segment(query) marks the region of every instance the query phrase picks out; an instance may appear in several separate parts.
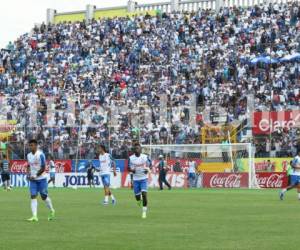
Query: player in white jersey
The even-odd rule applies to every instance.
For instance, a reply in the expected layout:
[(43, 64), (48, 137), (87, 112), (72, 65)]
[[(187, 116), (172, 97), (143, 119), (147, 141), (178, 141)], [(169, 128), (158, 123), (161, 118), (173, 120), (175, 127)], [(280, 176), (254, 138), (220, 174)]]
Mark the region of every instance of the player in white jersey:
[(117, 176), (116, 171), (115, 163), (113, 159), (109, 153), (108, 154), (104, 145), (100, 145), (99, 152), (100, 150), (99, 159), (100, 165), (98, 171), (100, 172), (100, 176), (104, 187), (104, 195), (105, 195), (103, 203), (104, 205), (108, 205), (109, 203), (109, 197), (111, 197), (112, 203), (114, 205), (116, 204), (116, 200), (110, 189), (110, 178), (112, 168), (114, 176)]
[(48, 189), (46, 171), (45, 173), (46, 168), (46, 164), (45, 157), (44, 153), (40, 150), (38, 150), (37, 144), (36, 140), (33, 139), (29, 141), (30, 152), (27, 156), (28, 166), (28, 177), (30, 189), (31, 199), (31, 203), (32, 217), (27, 221), (34, 222), (38, 222), (37, 211), (37, 197), (39, 193), (43, 201), (45, 201), (46, 205), (50, 211), (48, 218), (49, 221), (54, 219), (55, 213), (50, 197), (48, 195)]
[(196, 162), (193, 160), (189, 160), (188, 163), (188, 178), (189, 188), (191, 188), (195, 187), (196, 177)]
[(143, 205), (142, 212), (142, 218), (146, 218), (147, 216), (147, 208), (148, 202), (147, 198), (148, 184), (148, 174), (152, 166), (151, 161), (147, 155), (141, 153), (141, 147), (138, 143), (134, 145), (134, 153), (129, 159), (129, 169), (133, 174), (133, 186), (135, 197), (137, 201), (139, 206)]
[(51, 154), (49, 157), (50, 161), (49, 162), (49, 168), (50, 178), (48, 182), (48, 186), (51, 182), (53, 183), (53, 187), (55, 187), (55, 180), (56, 170), (53, 156)]
[(284, 196), (284, 195), (287, 191), (293, 189), (291, 188), (297, 187), (298, 191), (298, 198), (300, 201), (300, 151), (299, 149), (298, 153), (292, 161), (292, 163), (291, 164), (293, 169), (291, 174), (290, 175), (290, 185), (286, 188), (282, 189), (280, 193), (280, 199), (283, 200)]

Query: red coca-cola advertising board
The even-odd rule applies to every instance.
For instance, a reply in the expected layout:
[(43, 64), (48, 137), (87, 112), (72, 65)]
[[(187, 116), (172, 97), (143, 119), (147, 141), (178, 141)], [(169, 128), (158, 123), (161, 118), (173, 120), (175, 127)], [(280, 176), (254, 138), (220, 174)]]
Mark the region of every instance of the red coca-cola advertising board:
[[(27, 164), (28, 164), (26, 160), (11, 160), (10, 163), (11, 172), (14, 173), (27, 173)], [(58, 173), (64, 173), (71, 172), (72, 168), (72, 161), (70, 160), (55, 160), (54, 162), (55, 164), (57, 174)], [(49, 168), (49, 161), (47, 161), (47, 167), (46, 169), (48, 172)]]
[(258, 173), (256, 174), (258, 185), (262, 188), (282, 188), (287, 186), (288, 180), (286, 173), (280, 172), (274, 172), (270, 173), (266, 172), (261, 172), (263, 173)]
[[(203, 178), (203, 187), (208, 188), (247, 188), (249, 180), (248, 179), (248, 173), (204, 173)], [(282, 172), (258, 172), (256, 176), (258, 184), (261, 188), (282, 188), (287, 186), (288, 180), (286, 174)]]
[(247, 188), (248, 186), (248, 173), (204, 173), (203, 178), (203, 187), (208, 188)]

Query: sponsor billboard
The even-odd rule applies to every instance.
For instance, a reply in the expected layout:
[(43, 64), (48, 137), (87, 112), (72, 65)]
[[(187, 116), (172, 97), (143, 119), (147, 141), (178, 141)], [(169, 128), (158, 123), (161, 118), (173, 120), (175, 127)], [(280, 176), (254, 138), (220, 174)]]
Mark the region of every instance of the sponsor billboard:
[[(86, 174), (76, 173), (57, 173), (56, 176), (56, 187), (75, 187), (73, 186), (82, 187), (88, 187), (88, 183)], [(28, 184), (27, 175), (22, 173), (12, 173), (11, 176), (11, 185), (14, 187), (28, 187)], [(113, 176), (113, 173), (111, 173), (111, 187), (113, 188), (117, 188), (121, 187), (121, 173), (118, 172), (116, 177)], [(100, 188), (104, 186), (103, 185), (101, 179), (99, 175), (95, 175), (94, 178), (95, 186)], [(0, 186), (2, 186), (2, 181), (0, 175)], [(50, 183), (50, 187), (52, 186)]]
[[(173, 188), (182, 188), (187, 187), (187, 176), (185, 173), (175, 172), (168, 172), (166, 176), (166, 179), (170, 184)], [(151, 188), (157, 188), (159, 187), (159, 183), (158, 181), (159, 175), (156, 173), (149, 173), (148, 178), (148, 186)], [(130, 187), (130, 183), (131, 179), (130, 180), (130, 175), (128, 172), (124, 172), (122, 176), (122, 187)]]
[[(11, 160), (10, 163), (10, 169), (12, 173), (21, 173), (26, 174), (27, 172), (27, 166), (28, 164), (26, 160)], [(58, 173), (71, 172), (72, 168), (72, 161), (70, 160), (54, 160), (55, 165), (57, 174)], [(46, 170), (48, 173), (49, 169), (49, 161), (47, 161), (46, 164)]]
[[(13, 187), (28, 187), (28, 183), (27, 176), (26, 174), (19, 173), (21, 174), (12, 174), (10, 175), (11, 179), (10, 182)], [(0, 175), (0, 186), (2, 186), (2, 180)]]
[[(288, 168), (289, 162), (293, 159), (291, 158), (256, 158), (254, 159), (255, 171), (258, 172), (286, 172)], [(242, 168), (246, 171), (244, 172), (248, 172), (249, 167), (248, 166), (249, 162), (248, 159), (243, 159), (241, 160)]]
[(254, 112), (252, 117), (253, 121), (253, 128), (252, 130), (254, 135), (267, 135), (274, 132), (278, 132), (281, 129), (289, 129), (292, 127), (300, 127), (300, 110), (295, 110), (293, 111), (283, 111), (275, 112), (277, 111), (267, 112)]
[[(88, 187), (88, 183), (87, 176), (85, 173), (58, 173), (60, 174), (56, 174), (56, 182), (55, 180), (56, 187), (75, 187), (73, 186), (82, 187)], [(115, 178), (111, 172), (110, 182), (112, 188), (120, 188), (121, 186), (121, 175), (123, 175), (119, 172), (117, 172), (117, 176)], [(94, 182), (96, 187), (103, 187), (103, 186), (100, 175), (95, 174), (94, 177)]]
[(203, 187), (208, 188), (247, 188), (248, 186), (248, 173), (204, 173), (203, 176)]
[[(203, 187), (208, 188), (248, 188), (248, 184), (249, 182), (248, 177), (248, 173), (203, 173)], [(267, 172), (261, 172), (256, 174), (258, 185), (262, 188), (282, 188), (287, 186), (288, 180), (286, 174), (282, 172), (277, 172), (273, 173)]]
[(272, 173), (264, 172), (266, 173), (258, 173), (256, 174), (258, 185), (262, 188), (281, 188), (286, 187), (288, 183), (288, 179), (285, 173), (280, 172), (276, 172)]

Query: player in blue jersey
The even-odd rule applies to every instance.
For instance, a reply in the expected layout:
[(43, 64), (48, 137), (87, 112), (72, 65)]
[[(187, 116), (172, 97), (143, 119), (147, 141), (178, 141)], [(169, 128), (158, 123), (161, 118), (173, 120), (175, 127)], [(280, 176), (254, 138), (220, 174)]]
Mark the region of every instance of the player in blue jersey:
[(300, 201), (300, 149), (295, 157), (291, 162), (290, 164), (292, 168), (292, 170), (289, 177), (289, 185), (285, 188), (281, 190), (280, 195), (280, 199), (283, 200), (285, 193), (290, 190), (294, 188), (298, 187), (298, 198)]
[(141, 153), (141, 148), (140, 144), (136, 143), (134, 146), (134, 153), (129, 159), (129, 169), (131, 173), (132, 171), (133, 177), (133, 186), (135, 197), (137, 201), (139, 206), (143, 205), (142, 210), (142, 218), (146, 218), (147, 216), (147, 209), (148, 201), (147, 197), (148, 185), (148, 174), (152, 166), (151, 161), (147, 155)]
[(0, 170), (2, 182), (3, 186), (5, 190), (9, 191), (11, 190), (10, 179), (10, 172), (9, 161), (7, 160), (5, 155), (2, 155), (2, 160), (0, 160)]
[(28, 176), (31, 198), (31, 203), (32, 217), (27, 221), (34, 222), (38, 222), (37, 211), (37, 205), (38, 207), (37, 198), (39, 193), (41, 197), (50, 211), (48, 218), (49, 221), (54, 219), (55, 213), (50, 197), (48, 195), (48, 188), (46, 172), (46, 162), (44, 153), (38, 149), (37, 141), (33, 139), (29, 141), (30, 152), (27, 156), (28, 166)]
[(100, 145), (99, 150), (100, 151), (99, 158), (100, 165), (98, 171), (100, 172), (100, 176), (104, 187), (104, 195), (105, 195), (103, 203), (104, 205), (108, 205), (109, 203), (109, 198), (110, 196), (113, 205), (117, 204), (116, 203), (116, 200), (110, 189), (110, 180), (111, 170), (113, 170), (113, 173), (115, 177), (117, 175), (116, 170), (115, 163), (113, 159), (109, 153), (108, 154), (104, 145)]

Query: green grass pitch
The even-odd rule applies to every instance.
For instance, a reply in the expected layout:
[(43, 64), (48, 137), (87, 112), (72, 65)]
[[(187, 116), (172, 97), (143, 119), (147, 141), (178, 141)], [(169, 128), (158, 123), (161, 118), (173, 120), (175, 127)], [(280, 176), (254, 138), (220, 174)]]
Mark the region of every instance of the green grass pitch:
[(114, 207), (110, 205), (105, 207), (101, 203), (103, 196), (102, 189), (49, 189), (57, 214), (56, 220), (47, 222), (47, 211), (44, 204), (39, 200), (38, 212), (39, 218), (39, 223), (29, 223), (24, 220), (31, 216), (28, 189), (15, 189), (10, 192), (0, 191), (0, 249), (10, 250), (19, 249), (41, 250), (46, 249), (76, 250), (81, 249), (121, 250), (158, 249), (166, 250), (207, 249), (254, 249), (258, 250), (277, 249), (300, 249), (300, 205), (295, 191), (290, 191), (283, 202), (278, 200), (278, 190), (263, 190), (211, 189), (158, 191), (154, 190), (149, 190), (149, 208), (147, 220), (141, 219), (141, 210), (136, 204), (131, 190), (125, 189), (113, 190), (118, 200), (118, 204)]

